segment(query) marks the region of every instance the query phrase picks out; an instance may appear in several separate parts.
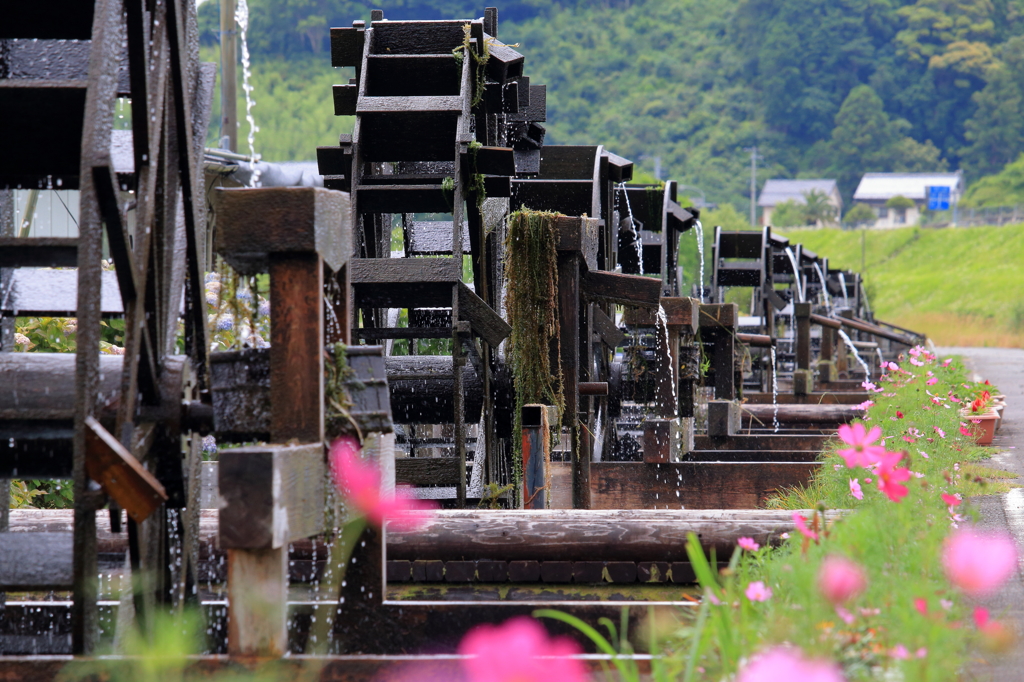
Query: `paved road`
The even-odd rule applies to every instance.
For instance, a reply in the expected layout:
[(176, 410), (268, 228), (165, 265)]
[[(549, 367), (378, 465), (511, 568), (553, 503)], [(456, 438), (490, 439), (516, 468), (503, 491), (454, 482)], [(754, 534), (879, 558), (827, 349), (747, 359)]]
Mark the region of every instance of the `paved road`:
[[(993, 382), (1007, 397), (1007, 405), (1000, 431), (995, 436), (993, 446), (999, 449), (988, 464), (997, 468), (1015, 472), (1020, 476), (1015, 483), (1024, 485), (1024, 385), (1024, 350), (992, 348), (939, 348), (939, 355), (961, 355), (967, 366), (982, 378)], [(1024, 574), (1019, 566), (1015, 580), (985, 604), (995, 616), (1014, 622), (1021, 639), (1011, 653), (995, 656), (980, 652), (965, 676), (967, 680), (991, 680), (995, 682), (1024, 682)], [(1024, 487), (1001, 495), (976, 498), (971, 501), (980, 511), (979, 526), (983, 528), (1000, 528), (1008, 530), (1016, 537), (1018, 547), (1024, 557)]]

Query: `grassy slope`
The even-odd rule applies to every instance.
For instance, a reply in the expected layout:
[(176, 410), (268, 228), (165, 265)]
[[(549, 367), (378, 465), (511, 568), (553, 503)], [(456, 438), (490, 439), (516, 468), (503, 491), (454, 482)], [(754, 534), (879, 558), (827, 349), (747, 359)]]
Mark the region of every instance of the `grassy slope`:
[[(926, 229), (909, 228), (861, 232), (835, 229), (785, 231), (786, 237), (830, 258), (830, 265), (861, 271), (865, 274), (870, 299), (877, 316), (883, 320), (925, 332), (939, 345), (978, 345), (1024, 347), (1024, 302), (1019, 295), (1024, 288), (1024, 270), (1019, 265), (1024, 259), (1024, 224), (1010, 227)], [(864, 239), (864, 255), (862, 268), (862, 235)]]

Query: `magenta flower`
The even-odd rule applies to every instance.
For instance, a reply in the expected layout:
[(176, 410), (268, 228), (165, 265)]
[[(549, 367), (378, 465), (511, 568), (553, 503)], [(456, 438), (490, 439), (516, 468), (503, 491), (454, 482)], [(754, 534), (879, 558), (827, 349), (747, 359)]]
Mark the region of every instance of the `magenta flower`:
[(944, 430), (937, 426), (933, 426), (933, 428), (934, 432), (944, 439), (946, 436), (946, 432), (945, 434)]
[(863, 570), (856, 563), (838, 555), (829, 555), (822, 563), (818, 573), (818, 587), (824, 597), (835, 606), (846, 603), (863, 592), (867, 585), (867, 580)]
[(884, 447), (872, 445), (882, 434), (881, 427), (875, 426), (868, 432), (862, 423), (856, 423), (852, 425), (845, 424), (840, 426), (838, 430), (838, 435), (842, 441), (853, 447), (837, 450), (838, 454), (844, 458), (847, 467), (851, 468), (870, 465), (879, 459), (885, 452)]
[(361, 514), (374, 526), (381, 526), (386, 518), (398, 516), (405, 528), (418, 526), (427, 520), (427, 515), (423, 512), (434, 507), (432, 503), (408, 498), (397, 494), (386, 498), (381, 496), (381, 478), (379, 469), (370, 463), (364, 462), (360, 455), (361, 446), (354, 436), (342, 436), (332, 443), (329, 456), (332, 471), (337, 487), (352, 507)]
[(849, 479), (849, 486), (851, 495), (856, 499), (863, 500), (863, 492), (858, 480), (859, 479)]
[(772, 590), (765, 585), (762, 581), (754, 581), (749, 584), (745, 591), (745, 595), (750, 601), (759, 602), (764, 602), (768, 600), (772, 597)]
[(898, 502), (910, 492), (907, 487), (900, 484), (910, 479), (911, 473), (907, 468), (896, 468), (895, 466), (903, 456), (903, 453), (886, 452), (880, 460), (876, 472), (878, 488), (894, 502)]
[(742, 549), (751, 552), (756, 552), (759, 548), (759, 544), (750, 537), (740, 537), (737, 541), (738, 546)]
[(952, 494), (942, 493), (941, 498), (946, 505), (952, 507), (957, 506), (961, 504), (961, 500), (958, 495)]
[(807, 519), (798, 513), (794, 512), (792, 516), (796, 529), (804, 536), (809, 539), (814, 541), (818, 541), (818, 535), (807, 526)]
[(736, 682), (844, 682), (844, 678), (837, 666), (830, 661), (805, 658), (800, 649), (788, 647), (776, 647), (757, 656), (745, 665), (736, 678)]
[(970, 596), (979, 598), (994, 594), (1017, 569), (1017, 549), (1012, 537), (1004, 533), (988, 533), (969, 528), (956, 530), (946, 541), (943, 552), (943, 562), (948, 580)]
[(466, 682), (540, 682), (550, 680), (562, 682), (586, 682), (587, 676), (583, 662), (577, 657), (583, 652), (577, 643), (565, 637), (549, 638), (544, 628), (535, 620), (527, 616), (518, 616), (500, 625), (481, 624), (469, 631), (458, 647), (458, 653), (463, 656), (463, 668), (466, 674)]

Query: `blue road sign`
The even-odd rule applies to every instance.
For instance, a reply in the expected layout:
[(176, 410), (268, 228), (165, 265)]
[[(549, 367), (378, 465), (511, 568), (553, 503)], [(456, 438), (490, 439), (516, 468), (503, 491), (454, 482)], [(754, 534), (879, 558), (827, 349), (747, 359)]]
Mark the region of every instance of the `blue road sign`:
[(930, 186), (928, 189), (928, 204), (927, 206), (929, 210), (949, 210), (950, 206), (950, 188), (947, 186)]

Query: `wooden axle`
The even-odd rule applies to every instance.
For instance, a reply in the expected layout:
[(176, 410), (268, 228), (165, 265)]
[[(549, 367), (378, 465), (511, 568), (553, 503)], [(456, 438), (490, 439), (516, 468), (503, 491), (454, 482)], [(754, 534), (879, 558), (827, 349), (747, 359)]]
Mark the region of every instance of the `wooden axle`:
[(793, 531), (792, 511), (748, 510), (726, 511), (672, 510), (617, 510), (613, 511), (569, 510), (463, 511), (437, 511), (425, 525), (413, 530), (386, 529), (386, 558), (395, 560), (466, 558), (471, 559), (530, 560), (570, 560), (583, 558), (596, 561), (682, 561), (687, 559), (685, 546), (688, 533), (696, 533), (705, 548), (715, 548), (719, 556), (730, 556), (739, 537), (751, 537), (762, 544), (776, 542), (781, 533)]

